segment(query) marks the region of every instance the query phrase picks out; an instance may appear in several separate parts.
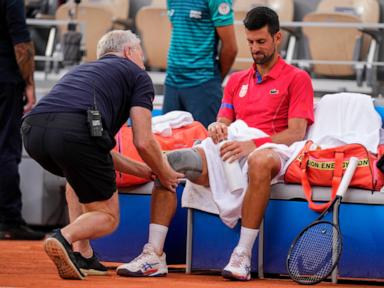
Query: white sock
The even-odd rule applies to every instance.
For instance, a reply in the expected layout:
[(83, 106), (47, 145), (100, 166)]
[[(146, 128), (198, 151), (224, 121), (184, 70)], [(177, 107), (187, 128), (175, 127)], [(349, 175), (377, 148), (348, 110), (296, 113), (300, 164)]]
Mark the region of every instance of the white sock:
[(259, 232), (259, 229), (252, 229), (241, 226), (240, 238), (238, 244), (235, 249), (244, 253), (245, 253), (250, 256), (252, 253), (252, 249)]
[(156, 253), (160, 256), (163, 254), (164, 243), (167, 235), (168, 230), (167, 226), (156, 224), (152, 224), (152, 222), (149, 226), (149, 238), (148, 243), (150, 243), (153, 247)]

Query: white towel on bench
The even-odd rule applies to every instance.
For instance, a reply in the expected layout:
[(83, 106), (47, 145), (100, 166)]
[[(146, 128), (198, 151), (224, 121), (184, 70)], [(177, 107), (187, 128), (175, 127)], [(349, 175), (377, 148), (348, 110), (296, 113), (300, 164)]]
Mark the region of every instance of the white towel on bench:
[(349, 143), (359, 143), (363, 145), (371, 152), (376, 153), (380, 138), (380, 132), (382, 124), (382, 120), (380, 116), (376, 111), (373, 104), (373, 100), (369, 95), (354, 93), (340, 93), (336, 94), (328, 94), (322, 97), (315, 109), (315, 123), (310, 129), (307, 134), (307, 139), (310, 139), (324, 148), (333, 147)]
[(160, 134), (165, 137), (172, 137), (172, 129), (182, 127), (191, 124), (194, 120), (192, 114), (188, 112), (184, 111), (172, 111), (160, 116), (156, 116), (152, 118), (152, 131), (156, 134)]

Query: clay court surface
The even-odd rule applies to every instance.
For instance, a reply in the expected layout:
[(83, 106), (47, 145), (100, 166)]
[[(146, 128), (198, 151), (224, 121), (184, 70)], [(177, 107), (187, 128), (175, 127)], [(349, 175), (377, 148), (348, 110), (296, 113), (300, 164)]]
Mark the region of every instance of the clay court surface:
[[(146, 287), (170, 287), (181, 288), (204, 287), (266, 287), (304, 287), (293, 282), (287, 279), (269, 279), (263, 280), (255, 279), (249, 282), (235, 282), (225, 280), (216, 273), (209, 273), (195, 272), (191, 275), (184, 274), (183, 266), (171, 267), (171, 272), (167, 277), (151, 278), (124, 278), (116, 275), (114, 269), (119, 263), (105, 263), (110, 269), (108, 276), (97, 276), (87, 277), (86, 280), (64, 280), (60, 279), (53, 264), (43, 251), (42, 246), (42, 241), (0, 241), (0, 287), (76, 287), (80, 288), (84, 287), (133, 287), (137, 288)], [(357, 287), (382, 287), (383, 283), (349, 282), (335, 285), (330, 283), (319, 284), (311, 287)]]

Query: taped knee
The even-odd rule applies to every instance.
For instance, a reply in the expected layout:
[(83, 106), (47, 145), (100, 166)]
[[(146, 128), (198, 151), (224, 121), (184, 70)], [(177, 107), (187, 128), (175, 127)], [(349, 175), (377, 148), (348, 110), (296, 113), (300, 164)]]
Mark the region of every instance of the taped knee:
[(182, 149), (173, 151), (166, 154), (169, 163), (172, 168), (176, 171), (184, 174), (188, 180), (192, 181), (198, 178), (202, 173), (202, 159), (198, 151), (193, 148), (188, 149)]

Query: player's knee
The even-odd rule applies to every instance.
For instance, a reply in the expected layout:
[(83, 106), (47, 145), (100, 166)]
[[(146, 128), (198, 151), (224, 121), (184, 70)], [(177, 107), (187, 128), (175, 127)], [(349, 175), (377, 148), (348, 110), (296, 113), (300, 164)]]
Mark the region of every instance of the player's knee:
[(202, 175), (202, 159), (198, 151), (194, 148), (190, 148), (188, 149), (182, 149), (173, 151), (166, 154), (169, 163), (172, 168), (176, 171), (185, 174), (186, 178), (192, 181), (195, 180)]
[(276, 165), (278, 166), (279, 162), (276, 156), (272, 150), (261, 150), (254, 153), (253, 153), (248, 157), (248, 161), (249, 171), (254, 172), (258, 174), (263, 173), (263, 172), (268, 173), (272, 170), (274, 170)]

